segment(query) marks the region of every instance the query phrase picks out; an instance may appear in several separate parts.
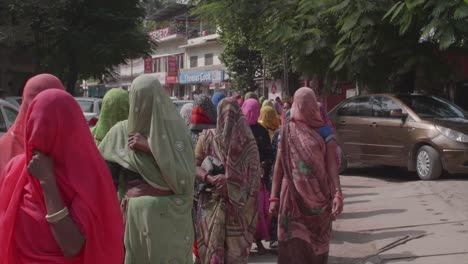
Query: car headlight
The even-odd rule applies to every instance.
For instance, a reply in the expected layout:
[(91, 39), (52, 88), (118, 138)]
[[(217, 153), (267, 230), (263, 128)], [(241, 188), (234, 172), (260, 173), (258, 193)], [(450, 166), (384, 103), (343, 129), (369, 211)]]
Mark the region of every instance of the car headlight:
[(439, 126), (436, 126), (436, 128), (440, 133), (449, 138), (458, 142), (467, 143), (468, 143), (468, 135), (465, 134), (448, 128)]

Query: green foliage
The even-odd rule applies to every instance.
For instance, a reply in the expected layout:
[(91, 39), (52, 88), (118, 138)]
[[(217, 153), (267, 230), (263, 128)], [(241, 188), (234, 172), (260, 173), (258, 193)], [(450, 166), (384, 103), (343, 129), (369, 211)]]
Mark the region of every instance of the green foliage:
[(151, 51), (155, 43), (151, 41), (143, 27), (143, 19), (145, 15), (145, 10), (140, 4), (140, 0), (118, 0), (110, 2), (103, 0), (64, 0), (60, 1), (46, 0), (42, 1), (28, 0), (20, 1), (2, 0), (0, 10), (0, 35), (7, 36), (0, 39), (0, 45), (13, 46), (20, 45), (33, 51), (38, 62), (37, 71), (51, 72), (61, 77), (66, 83), (69, 91), (73, 92), (76, 81), (80, 78), (85, 79), (92, 77), (100, 79), (105, 75), (113, 75), (113, 66), (124, 63), (126, 59), (144, 56)]
[(240, 0), (202, 0), (197, 9), (197, 13), (215, 21), (222, 31), (222, 41), (227, 46), (223, 58), (228, 68), (235, 73), (235, 79), (244, 78), (240, 83), (244, 84), (259, 70), (262, 59), (267, 62), (270, 76), (277, 76), (282, 70), (282, 64), (285, 57), (290, 70), (302, 76), (318, 76), (328, 87), (337, 80), (355, 81), (374, 91), (387, 91), (402, 82), (411, 86), (416, 82), (416, 75), (429, 80), (442, 81), (457, 80), (461, 78), (459, 65), (446, 59), (448, 54), (455, 56), (467, 55), (468, 5), (466, 0), (441, 1), (437, 0), (313, 0), (260, 0), (256, 1)]

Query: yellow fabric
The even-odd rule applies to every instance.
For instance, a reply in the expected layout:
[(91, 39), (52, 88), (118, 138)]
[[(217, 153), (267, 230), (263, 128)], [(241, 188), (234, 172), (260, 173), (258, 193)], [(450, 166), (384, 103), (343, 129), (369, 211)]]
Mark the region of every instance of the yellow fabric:
[(276, 110), (273, 107), (269, 106), (265, 106), (261, 108), (261, 110), (259, 120), (259, 122), (262, 126), (268, 130), (270, 136), (270, 140), (272, 140), (275, 132), (279, 129), (280, 123)]

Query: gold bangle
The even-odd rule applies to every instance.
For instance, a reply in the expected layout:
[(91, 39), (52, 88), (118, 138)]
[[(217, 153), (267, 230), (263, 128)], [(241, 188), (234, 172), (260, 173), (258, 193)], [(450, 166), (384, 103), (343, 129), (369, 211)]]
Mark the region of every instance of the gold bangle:
[(47, 222), (52, 224), (60, 221), (65, 218), (65, 217), (69, 215), (69, 211), (67, 207), (64, 207), (63, 209), (51, 215), (46, 215), (46, 217), (45, 217)]

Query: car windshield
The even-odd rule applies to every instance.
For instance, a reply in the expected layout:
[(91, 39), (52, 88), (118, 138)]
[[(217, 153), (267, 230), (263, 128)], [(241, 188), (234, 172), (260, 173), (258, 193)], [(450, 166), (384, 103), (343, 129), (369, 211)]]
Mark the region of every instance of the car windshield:
[(425, 119), (439, 118), (440, 119), (468, 119), (468, 113), (463, 110), (457, 106), (443, 99), (434, 96), (416, 95), (402, 95), (397, 97), (409, 107), (418, 115), (422, 118)]
[(77, 100), (77, 101), (81, 108), (84, 113), (92, 113), (93, 111), (93, 105), (94, 105), (93, 101), (83, 100)]

